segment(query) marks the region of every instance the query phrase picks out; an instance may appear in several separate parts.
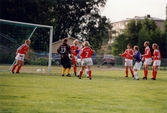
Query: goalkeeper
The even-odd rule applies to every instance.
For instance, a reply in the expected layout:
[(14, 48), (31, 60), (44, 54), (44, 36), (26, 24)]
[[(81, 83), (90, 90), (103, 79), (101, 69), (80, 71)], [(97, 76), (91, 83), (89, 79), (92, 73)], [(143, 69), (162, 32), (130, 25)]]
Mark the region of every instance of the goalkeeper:
[(68, 73), (70, 73), (71, 64), (69, 56), (69, 53), (71, 58), (71, 54), (70, 47), (67, 43), (67, 39), (64, 39), (62, 43), (57, 50), (57, 53), (60, 54), (61, 58), (61, 63), (63, 66), (62, 71), (62, 75), (63, 77), (66, 70), (66, 76), (70, 76), (68, 77), (72, 76)]

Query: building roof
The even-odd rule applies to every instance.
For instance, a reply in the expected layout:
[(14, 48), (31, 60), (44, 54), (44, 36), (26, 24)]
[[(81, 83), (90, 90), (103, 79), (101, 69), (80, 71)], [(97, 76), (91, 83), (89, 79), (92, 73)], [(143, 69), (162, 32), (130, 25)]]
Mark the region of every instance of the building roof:
[(149, 15), (145, 15), (147, 16), (136, 16), (133, 18), (127, 18), (120, 21), (113, 22), (111, 23), (124, 22), (134, 19), (137, 20), (144, 20), (145, 18), (152, 19), (155, 21), (164, 21), (164, 19), (156, 18), (157, 17), (152, 17)]

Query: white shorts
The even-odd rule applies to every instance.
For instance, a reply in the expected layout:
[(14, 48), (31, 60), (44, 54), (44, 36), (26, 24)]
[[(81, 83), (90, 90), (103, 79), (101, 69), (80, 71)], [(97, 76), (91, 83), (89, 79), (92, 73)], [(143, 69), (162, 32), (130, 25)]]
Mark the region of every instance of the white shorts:
[(17, 60), (19, 60), (24, 62), (25, 54), (22, 54), (18, 53), (15, 58)]
[(125, 66), (132, 66), (133, 64), (133, 60), (131, 59), (125, 59)]
[(145, 58), (144, 64), (151, 65), (152, 63), (152, 58)]
[(77, 63), (76, 64), (77, 66), (81, 66), (81, 59), (77, 59)]
[(141, 66), (142, 66), (142, 62), (136, 62), (133, 68), (134, 69), (140, 70)]
[(81, 66), (89, 66), (93, 65), (93, 63), (92, 58), (84, 58), (86, 59), (82, 59), (81, 62)]
[(161, 62), (161, 60), (156, 60), (153, 62), (153, 66), (160, 66)]

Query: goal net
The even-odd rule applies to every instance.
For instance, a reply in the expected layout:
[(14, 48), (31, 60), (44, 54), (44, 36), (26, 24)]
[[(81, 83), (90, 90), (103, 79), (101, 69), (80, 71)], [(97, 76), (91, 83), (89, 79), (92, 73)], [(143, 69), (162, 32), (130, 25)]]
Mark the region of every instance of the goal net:
[(21, 72), (34, 72), (38, 69), (33, 68), (39, 66), (40, 69), (44, 68), (46, 72), (50, 72), (51, 71), (51, 67), (52, 61), (51, 62), (52, 52), (52, 45), (53, 31), (53, 27), (51, 26), (43, 25), (28, 23), (13, 21), (8, 20), (0, 19), (0, 71), (10, 71), (12, 67), (15, 62), (16, 51), (18, 47), (22, 45), (26, 39), (30, 39), (31, 41), (30, 48), (26, 56), (25, 57), (24, 65), (21, 70)]

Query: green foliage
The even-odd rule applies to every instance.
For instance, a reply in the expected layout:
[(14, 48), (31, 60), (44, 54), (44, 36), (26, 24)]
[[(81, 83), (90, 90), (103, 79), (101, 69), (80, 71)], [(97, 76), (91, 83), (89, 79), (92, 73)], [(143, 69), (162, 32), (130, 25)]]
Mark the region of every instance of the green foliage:
[[(100, 9), (104, 8), (105, 5), (107, 0), (19, 0), (15, 1), (7, 0), (1, 0), (1, 10), (2, 10), (0, 18), (4, 19), (13, 20), (17, 21), (34, 23), (46, 25), (50, 25), (54, 27), (53, 40), (54, 41), (56, 41), (64, 38), (68, 36), (71, 36), (75, 38), (79, 38), (81, 37), (89, 41), (92, 46), (96, 50), (100, 48), (102, 44), (102, 40), (107, 38), (108, 36), (108, 31), (110, 24), (107, 18), (106, 17), (102, 17), (99, 13)], [(32, 42), (32, 47), (35, 51), (39, 49), (34, 47), (36, 46), (40, 39), (41, 44), (40, 46), (46, 49), (48, 48), (45, 46), (49, 39), (47, 35), (49, 31), (47, 30), (43, 30), (39, 32), (41, 32), (41, 36), (34, 36), (35, 38)], [(96, 12), (93, 14), (89, 13), (93, 10)]]
[(38, 58), (36, 59), (33, 61), (34, 60), (30, 61), (30, 65), (40, 65), (47, 66), (48, 64), (48, 59), (44, 58)]
[[(162, 54), (162, 57), (167, 57), (166, 49), (167, 47), (167, 43), (166, 39), (167, 39), (164, 34), (163, 31), (160, 30), (160, 28), (158, 28), (154, 20), (146, 18), (144, 20), (140, 20), (138, 21), (134, 20), (130, 20), (127, 25), (123, 34), (122, 34), (117, 37), (113, 46), (114, 46), (113, 52), (116, 56), (117, 55), (126, 49), (126, 45), (129, 43), (131, 43), (134, 47), (134, 45), (138, 45), (140, 49), (141, 53), (145, 52), (144, 51), (144, 47), (143, 44), (145, 41), (149, 41), (151, 43), (149, 44), (157, 43), (159, 46), (160, 50)], [(151, 48), (151, 45), (150, 46)]]
[[(25, 63), (26, 64), (30, 65), (34, 65), (47, 66), (48, 64), (48, 58), (37, 58), (34, 60), (27, 60), (26, 58)], [(52, 60), (52, 65), (56, 65), (56, 62)]]
[[(164, 41), (163, 42), (161, 45), (162, 45), (161, 48), (163, 48), (164, 51), (167, 51), (167, 18), (164, 22), (164, 30), (162, 34), (162, 39), (160, 39)], [(162, 52), (163, 55), (167, 57), (167, 52)]]
[(127, 40), (127, 36), (124, 34), (122, 34), (120, 35), (116, 38), (114, 43), (113, 46), (113, 53), (114, 55), (118, 55), (124, 51), (127, 46), (127, 43), (129, 43)]

